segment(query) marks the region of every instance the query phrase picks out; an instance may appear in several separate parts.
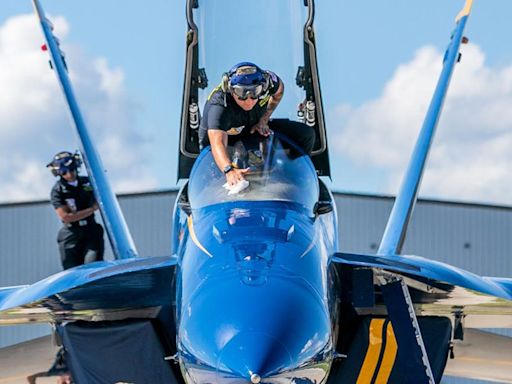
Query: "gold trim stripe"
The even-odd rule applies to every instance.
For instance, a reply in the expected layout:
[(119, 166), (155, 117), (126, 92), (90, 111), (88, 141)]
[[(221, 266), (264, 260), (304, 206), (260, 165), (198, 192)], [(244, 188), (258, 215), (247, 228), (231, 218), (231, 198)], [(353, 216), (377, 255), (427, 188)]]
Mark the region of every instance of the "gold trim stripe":
[(199, 241), (194, 230), (192, 219), (192, 216), (189, 216), (187, 220), (187, 223), (190, 234), (192, 240), (196, 245), (199, 248), (210, 257), (213, 257), (213, 255), (209, 253)]
[(387, 322), (386, 333), (386, 343), (384, 353), (380, 367), (378, 375), (375, 382), (377, 384), (384, 383), (382, 384), (388, 383), (389, 378), (391, 374), (395, 361), (397, 353), (398, 348), (397, 343), (394, 332), (391, 322)]
[(382, 337), (383, 327), (385, 319), (372, 319), (369, 328), (369, 342), (367, 352), (362, 366), (356, 384), (370, 384), (379, 360), (380, 353), (382, 346)]
[(455, 20), (457, 22), (463, 17), (469, 15), (471, 11), (473, 0), (466, 0), (465, 6), (464, 7), (457, 16)]

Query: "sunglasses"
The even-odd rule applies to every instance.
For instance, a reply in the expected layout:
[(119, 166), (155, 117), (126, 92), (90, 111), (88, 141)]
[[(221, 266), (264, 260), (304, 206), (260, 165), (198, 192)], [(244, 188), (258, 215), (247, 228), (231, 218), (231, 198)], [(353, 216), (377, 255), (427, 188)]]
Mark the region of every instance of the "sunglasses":
[(75, 169), (71, 168), (63, 167), (59, 169), (59, 174), (63, 176), (69, 173), (75, 172)]
[(249, 98), (253, 100), (257, 100), (262, 96), (263, 90), (263, 85), (259, 84), (260, 85), (245, 86), (237, 85), (231, 86), (231, 90), (233, 94), (237, 96), (238, 99), (242, 100), (246, 100)]

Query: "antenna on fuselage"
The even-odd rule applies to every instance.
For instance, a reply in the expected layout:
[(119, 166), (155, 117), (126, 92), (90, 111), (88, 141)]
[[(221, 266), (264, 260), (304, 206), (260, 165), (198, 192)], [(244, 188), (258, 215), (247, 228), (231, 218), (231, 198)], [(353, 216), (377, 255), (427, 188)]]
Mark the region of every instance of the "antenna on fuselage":
[(70, 111), (80, 143), (80, 149), (94, 192), (113, 251), (115, 259), (124, 259), (138, 256), (137, 251), (116, 197), (112, 190), (100, 157), (89, 134), (75, 97), (67, 71), (67, 65), (64, 59), (64, 55), (59, 46), (59, 41), (53, 34), (53, 25), (46, 17), (38, 0), (33, 0), (33, 5), (41, 25), (46, 41), (46, 48), (50, 53), (50, 66), (56, 73)]
[(473, 0), (466, 0), (465, 6), (456, 18), (456, 26), (451, 36), (451, 41), (444, 55), (442, 71), (414, 149), (407, 171), (396, 199), (386, 226), (377, 254), (382, 255), (389, 255), (400, 254), (404, 242), (409, 221), (417, 199), (418, 192), (426, 161), (448, 88), (455, 64), (460, 60), (459, 50), (461, 42), (467, 43), (467, 39), (462, 35), (471, 10)]

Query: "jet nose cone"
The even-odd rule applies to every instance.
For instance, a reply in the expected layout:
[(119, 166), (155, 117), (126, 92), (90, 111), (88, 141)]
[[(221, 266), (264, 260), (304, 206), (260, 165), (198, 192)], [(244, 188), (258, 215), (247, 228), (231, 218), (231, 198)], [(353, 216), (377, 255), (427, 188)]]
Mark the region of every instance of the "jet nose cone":
[(217, 370), (226, 372), (226, 371), (235, 373), (242, 377), (246, 377), (250, 383), (259, 383), (261, 379), (270, 374), (286, 367), (289, 367), (292, 362), (292, 356), (286, 347), (277, 339), (267, 334), (259, 332), (240, 332), (233, 337), (224, 347), (220, 352), (217, 364)]

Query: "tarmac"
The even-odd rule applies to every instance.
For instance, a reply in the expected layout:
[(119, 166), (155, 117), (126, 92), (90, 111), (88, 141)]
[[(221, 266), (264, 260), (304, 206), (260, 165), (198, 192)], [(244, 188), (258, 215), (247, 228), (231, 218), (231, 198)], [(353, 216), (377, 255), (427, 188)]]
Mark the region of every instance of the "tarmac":
[[(55, 355), (58, 349), (52, 342), (51, 336), (47, 336), (0, 349), (0, 384), (28, 384), (26, 377), (37, 372), (47, 371), (53, 363)], [(38, 378), (35, 384), (55, 384), (57, 381), (57, 377), (50, 377), (46, 378)]]
[[(454, 342), (455, 361), (449, 358), (445, 374), (461, 377), (481, 377), (484, 372), (485, 379), (493, 381), (512, 383), (512, 340), (507, 337), (472, 329), (465, 329), (464, 342)], [(0, 384), (28, 384), (26, 377), (35, 373), (47, 371), (52, 365), (58, 349), (53, 343), (51, 335), (0, 349)], [(35, 384), (54, 384), (58, 381), (56, 376), (47, 378), (38, 378)]]

